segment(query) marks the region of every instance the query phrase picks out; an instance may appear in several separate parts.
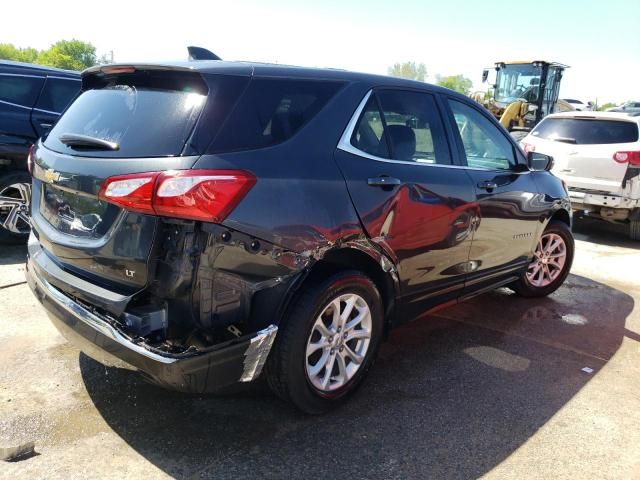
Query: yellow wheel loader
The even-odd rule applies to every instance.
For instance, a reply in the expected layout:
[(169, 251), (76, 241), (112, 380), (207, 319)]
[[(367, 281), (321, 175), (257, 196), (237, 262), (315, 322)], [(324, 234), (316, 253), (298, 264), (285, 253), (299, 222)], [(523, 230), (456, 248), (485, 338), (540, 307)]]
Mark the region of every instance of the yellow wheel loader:
[[(499, 62), (495, 64), (496, 78), (489, 97), (485, 99), (485, 93), (473, 93), (472, 98), (485, 106), (516, 139), (522, 138), (549, 113), (566, 111), (575, 109), (568, 103), (558, 99), (560, 84), (564, 70), (569, 67), (560, 63), (537, 60), (531, 61)], [(489, 69), (484, 69), (482, 78), (483, 84), (487, 81), (489, 74)]]

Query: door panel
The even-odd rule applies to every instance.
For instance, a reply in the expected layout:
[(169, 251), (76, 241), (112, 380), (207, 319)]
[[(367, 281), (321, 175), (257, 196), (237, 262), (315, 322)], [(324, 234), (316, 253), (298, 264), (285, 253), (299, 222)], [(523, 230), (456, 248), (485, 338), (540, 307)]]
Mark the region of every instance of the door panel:
[(540, 196), (531, 172), (521, 163), (513, 143), (496, 123), (478, 109), (460, 101), (448, 99), (456, 130), (459, 149), (467, 166), (466, 171), (475, 189), (481, 219), (474, 233), (470, 253), (470, 265), (472, 270), (468, 275), (465, 294), (518, 274), (528, 263), (541, 228), (541, 218), (549, 206)]
[[(519, 173), (500, 171), (485, 171), (468, 169), (468, 173), (476, 188), (479, 210), (481, 219), (474, 233), (470, 256), (474, 269), (467, 280), (467, 285), (471, 286), (485, 276), (487, 281), (498, 280), (501, 275), (505, 275), (528, 264), (530, 257), (541, 227), (541, 219), (549, 205), (539, 196), (533, 177), (529, 172)], [(485, 182), (493, 182), (497, 187), (487, 190), (477, 186)]]
[[(362, 121), (354, 127), (352, 136), (348, 130), (334, 156), (344, 176), (353, 202), (368, 236), (386, 252), (396, 265), (405, 303), (413, 305), (406, 313), (407, 318), (424, 309), (451, 299), (456, 299), (463, 287), (468, 264), (472, 235), (478, 215), (473, 184), (463, 168), (452, 168), (449, 150), (435, 102), (428, 93), (409, 93), (429, 97), (423, 104), (421, 98), (401, 98), (381, 93), (380, 103), (385, 115), (378, 113), (377, 100), (373, 95), (362, 109)], [(393, 160), (394, 155), (402, 156), (402, 160)], [(406, 92), (395, 92), (391, 95), (404, 95)], [(426, 108), (430, 111), (425, 114), (421, 108)], [(419, 109), (410, 115), (410, 109)]]

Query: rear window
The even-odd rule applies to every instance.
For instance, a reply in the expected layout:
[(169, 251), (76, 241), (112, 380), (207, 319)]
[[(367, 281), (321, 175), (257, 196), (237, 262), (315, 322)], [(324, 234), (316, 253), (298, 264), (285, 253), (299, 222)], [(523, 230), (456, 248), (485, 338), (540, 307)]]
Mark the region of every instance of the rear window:
[(560, 118), (546, 118), (532, 132), (533, 136), (544, 139), (561, 141), (574, 144), (607, 144), (630, 143), (638, 141), (639, 135), (637, 123), (632, 122), (598, 119)]
[(252, 81), (228, 120), (209, 148), (209, 153), (219, 153), (233, 151), (257, 149), (274, 145), (285, 141), (292, 137), (320, 111), (342, 86), (342, 82), (292, 79), (277, 79), (257, 78)]
[[(71, 105), (53, 128), (45, 142), (45, 146), (55, 151), (80, 156), (109, 157), (142, 157), (175, 156), (181, 153), (207, 100), (207, 86), (199, 76), (187, 77), (178, 75), (173, 77), (169, 74), (155, 74), (157, 78), (146, 72), (117, 76), (101, 82), (90, 78), (87, 83), (103, 88), (90, 89), (82, 93)], [(91, 149), (67, 146), (58, 139), (65, 134), (78, 134), (114, 142), (120, 146), (117, 150)]]
[(28, 107), (32, 107), (37, 98), (44, 81), (42, 77), (17, 76), (9, 75), (0, 75), (0, 101), (8, 102)]
[(81, 82), (78, 80), (69, 80), (54, 78), (47, 78), (44, 88), (38, 100), (36, 108), (58, 113), (62, 112), (78, 93), (81, 87)]

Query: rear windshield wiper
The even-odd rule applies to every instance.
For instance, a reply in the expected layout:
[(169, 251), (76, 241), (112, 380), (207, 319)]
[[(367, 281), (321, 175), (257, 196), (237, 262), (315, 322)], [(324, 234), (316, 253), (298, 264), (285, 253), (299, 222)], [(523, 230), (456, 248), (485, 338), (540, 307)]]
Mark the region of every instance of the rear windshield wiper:
[(66, 133), (59, 136), (59, 141), (72, 148), (104, 150), (110, 150), (114, 151), (119, 149), (119, 143), (113, 142), (102, 139), (84, 135), (71, 133)]
[(566, 143), (577, 144), (577, 140), (575, 138), (567, 137), (556, 137), (552, 139), (553, 141), (562, 142)]

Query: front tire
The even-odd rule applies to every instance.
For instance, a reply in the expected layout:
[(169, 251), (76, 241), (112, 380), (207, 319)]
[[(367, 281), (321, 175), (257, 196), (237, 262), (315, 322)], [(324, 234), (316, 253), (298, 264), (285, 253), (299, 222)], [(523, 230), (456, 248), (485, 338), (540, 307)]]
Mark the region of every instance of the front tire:
[(524, 297), (541, 297), (549, 295), (559, 288), (565, 280), (570, 271), (574, 255), (574, 240), (570, 228), (563, 222), (551, 220), (538, 241), (532, 262), (519, 280), (510, 286), (516, 293)]
[(281, 322), (274, 346), (267, 362), (265, 373), (271, 389), (280, 397), (292, 403), (301, 410), (310, 414), (320, 414), (341, 403), (358, 388), (373, 363), (382, 336), (383, 324), (383, 312), (381, 299), (378, 291), (370, 279), (357, 271), (348, 271), (336, 274), (323, 281), (307, 286)]

